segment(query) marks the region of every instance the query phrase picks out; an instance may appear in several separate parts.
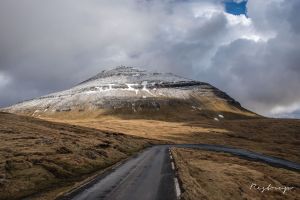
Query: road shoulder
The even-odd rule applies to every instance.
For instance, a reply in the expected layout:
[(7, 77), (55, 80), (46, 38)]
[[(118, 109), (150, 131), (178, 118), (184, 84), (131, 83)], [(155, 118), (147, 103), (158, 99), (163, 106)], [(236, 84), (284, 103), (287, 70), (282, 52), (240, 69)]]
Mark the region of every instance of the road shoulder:
[[(196, 200), (197, 199), (266, 199), (296, 199), (300, 197), (299, 188), (300, 173), (284, 169), (273, 167), (263, 163), (250, 161), (239, 158), (226, 153), (219, 153), (200, 150), (179, 148), (171, 148), (171, 151), (174, 158), (177, 172), (179, 176), (182, 190), (182, 199)], [(271, 184), (272, 187), (282, 187), (286, 186), (293, 187), (292, 191), (288, 191), (283, 194), (282, 191), (271, 189), (262, 192), (256, 187), (266, 187)]]

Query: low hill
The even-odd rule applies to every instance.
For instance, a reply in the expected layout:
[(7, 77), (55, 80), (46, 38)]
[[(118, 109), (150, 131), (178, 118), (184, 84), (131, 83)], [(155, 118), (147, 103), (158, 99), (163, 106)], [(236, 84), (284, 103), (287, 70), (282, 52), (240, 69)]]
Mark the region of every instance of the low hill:
[[(74, 182), (79, 181), (92, 173), (105, 168), (127, 157), (149, 145), (148, 141), (137, 137), (124, 135), (119, 133), (108, 131), (101, 131), (94, 129), (60, 123), (49, 122), (33, 118), (0, 112), (0, 200), (8, 199), (11, 200), (18, 199), (50, 189), (53, 190), (60, 187), (60, 190), (66, 186), (72, 186)], [(54, 196), (46, 199), (54, 199), (56, 193), (54, 192)]]

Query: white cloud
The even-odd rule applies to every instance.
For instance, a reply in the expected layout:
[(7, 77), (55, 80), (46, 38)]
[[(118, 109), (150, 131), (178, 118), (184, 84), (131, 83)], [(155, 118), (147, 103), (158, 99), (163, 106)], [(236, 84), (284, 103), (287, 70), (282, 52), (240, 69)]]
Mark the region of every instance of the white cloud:
[(273, 108), (272, 108), (270, 112), (271, 114), (276, 116), (277, 115), (279, 116), (289, 114), (287, 113), (292, 113), (296, 111), (300, 110), (300, 102), (297, 102), (290, 105), (284, 106), (276, 106)]
[(252, 23), (250, 18), (248, 18), (244, 15), (234, 15), (226, 13), (225, 14), (225, 15), (228, 21), (231, 26), (237, 25), (250, 26)]
[(244, 34), (242, 26), (233, 32), (240, 37), (240, 40), (235, 40), (218, 49), (216, 54), (212, 59), (213, 61), (211, 66), (207, 72), (210, 77), (216, 76), (218, 81), (213, 81), (216, 85), (225, 90), (238, 99), (247, 107), (261, 114), (272, 116), (279, 114), (279, 111), (286, 116), (295, 112), (295, 106), (300, 100), (300, 73), (299, 62), (300, 48), (296, 44), (300, 42), (299, 33), (299, 21), (295, 12), (300, 6), (300, 2), (295, 0), (289, 1), (275, 1), (269, 0), (265, 1), (249, 0), (248, 11), (251, 22), (247, 27), (248, 33)]
[(5, 74), (0, 72), (0, 91), (1, 89), (5, 89), (5, 87), (9, 84), (10, 80), (10, 78), (6, 75)]
[(207, 19), (211, 19), (214, 15), (218, 15), (219, 14), (224, 13), (223, 8), (221, 4), (210, 3), (206, 2), (200, 2), (198, 3), (194, 3), (192, 9), (193, 13), (195, 18)]

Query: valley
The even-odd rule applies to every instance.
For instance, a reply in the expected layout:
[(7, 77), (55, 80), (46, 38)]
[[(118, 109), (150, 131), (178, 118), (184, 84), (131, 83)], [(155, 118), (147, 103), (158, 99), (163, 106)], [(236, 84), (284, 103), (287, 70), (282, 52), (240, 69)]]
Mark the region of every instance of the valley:
[[(266, 176), (274, 182), (290, 183), (298, 189), (297, 177), (299, 172), (274, 168), (267, 164), (258, 164), (254, 161), (242, 160), (231, 154), (210, 152), (200, 149), (183, 149), (175, 145), (188, 144), (222, 145), (232, 148), (236, 148), (286, 160), (296, 163), (300, 163), (300, 119), (276, 119), (264, 117), (244, 108), (241, 104), (224, 92), (207, 83), (188, 79), (169, 73), (150, 72), (130, 67), (121, 66), (114, 69), (102, 72), (66, 90), (28, 100), (0, 109), (0, 194), (0, 200), (28, 198), (36, 200), (41, 199), (50, 200), (58, 198), (78, 188), (94, 180), (108, 190), (94, 192), (93, 184), (86, 188), (91, 192), (82, 194), (78, 200), (89, 194), (95, 199), (104, 197), (112, 187), (120, 188), (116, 194), (108, 193), (115, 198), (128, 194), (128, 199), (138, 199), (131, 191), (137, 190), (139, 194), (150, 192), (163, 196), (165, 192), (159, 193), (160, 188), (154, 187), (147, 189), (138, 183), (148, 185), (155, 182), (155, 185), (164, 181), (163, 177), (151, 178), (142, 181), (139, 177), (152, 177), (151, 173), (161, 176), (160, 169), (167, 169), (166, 176), (173, 177), (176, 173), (170, 170), (170, 161), (165, 159), (167, 148), (155, 146), (156, 151), (144, 149), (158, 144), (173, 145), (172, 150), (178, 170), (179, 180), (184, 190), (182, 198), (191, 200), (199, 198), (217, 199), (221, 193), (212, 194), (214, 186), (223, 191), (224, 185), (212, 182), (212, 185), (203, 185), (202, 178), (217, 181), (240, 181), (240, 185), (249, 183), (243, 178), (245, 174), (253, 176), (259, 183), (263, 184), (262, 177)], [(255, 193), (244, 190), (240, 193), (236, 193), (238, 185), (232, 185), (234, 192), (226, 199), (243, 197), (251, 199)], [(225, 173), (220, 162), (229, 167), (234, 166), (234, 174), (229, 175)], [(216, 176), (210, 176), (211, 171), (205, 165), (217, 172)], [(167, 190), (174, 190), (169, 179)], [(119, 186), (120, 178), (127, 184)], [(149, 195), (149, 199), (156, 199), (155, 195)], [(280, 194), (275, 194), (274, 198), (280, 198)], [(153, 167), (151, 161), (158, 163)], [(114, 178), (106, 180), (105, 176)], [(257, 197), (262, 200), (265, 195)]]

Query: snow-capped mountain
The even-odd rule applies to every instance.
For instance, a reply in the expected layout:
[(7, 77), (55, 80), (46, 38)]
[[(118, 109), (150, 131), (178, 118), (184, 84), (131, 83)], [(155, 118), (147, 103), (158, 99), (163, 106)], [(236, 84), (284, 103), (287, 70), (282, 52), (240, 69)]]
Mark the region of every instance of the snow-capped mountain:
[(242, 108), (239, 103), (225, 93), (207, 83), (191, 80), (169, 73), (148, 72), (148, 71), (130, 67), (121, 66), (111, 70), (102, 72), (81, 83), (70, 89), (63, 91), (36, 98), (2, 109), (7, 112), (18, 113), (34, 116), (36, 117), (54, 115), (58, 113), (70, 112), (75, 113), (96, 111), (100, 111), (108, 113), (115, 113), (122, 112), (128, 114), (133, 113), (154, 112), (158, 113), (163, 112), (169, 112), (176, 114), (177, 109), (206, 115), (211, 117), (216, 116), (223, 116), (224, 113), (236, 113), (241, 114), (252, 115), (254, 114)]

